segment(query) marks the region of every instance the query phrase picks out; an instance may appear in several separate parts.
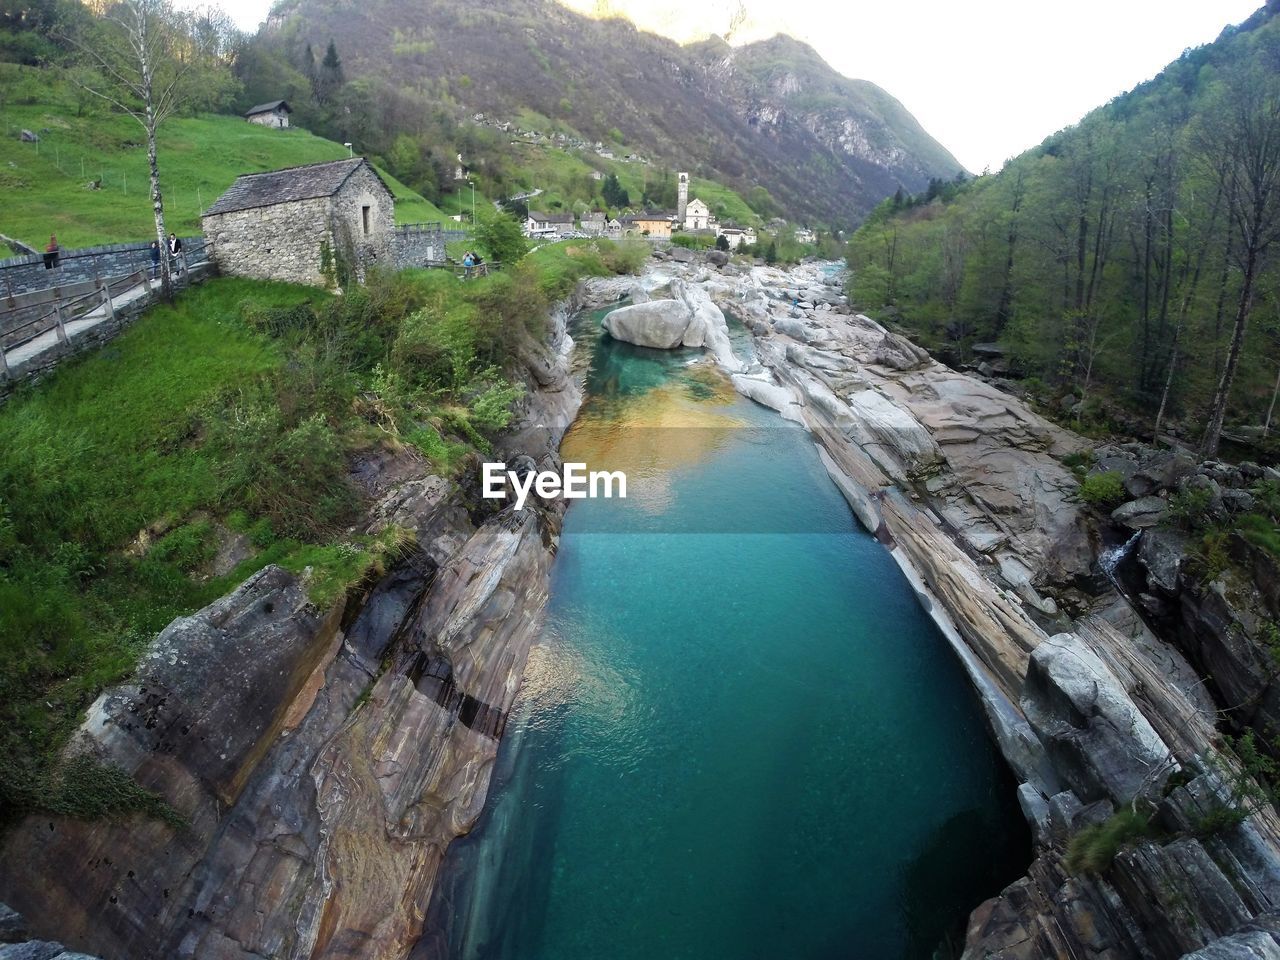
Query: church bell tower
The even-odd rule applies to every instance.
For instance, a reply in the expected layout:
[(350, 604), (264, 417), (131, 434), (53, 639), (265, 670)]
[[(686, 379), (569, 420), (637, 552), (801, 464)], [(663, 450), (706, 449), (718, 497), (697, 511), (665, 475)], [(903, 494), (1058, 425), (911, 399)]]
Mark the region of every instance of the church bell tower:
[(685, 222), (686, 210), (688, 199), (689, 176), (687, 172), (679, 172), (678, 176), (677, 220), (682, 229)]

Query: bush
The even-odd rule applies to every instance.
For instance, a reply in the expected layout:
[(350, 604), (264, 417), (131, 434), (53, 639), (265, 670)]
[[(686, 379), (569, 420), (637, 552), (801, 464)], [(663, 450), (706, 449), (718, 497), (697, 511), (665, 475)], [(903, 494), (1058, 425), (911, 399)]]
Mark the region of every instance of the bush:
[(1066, 851), (1065, 864), (1071, 874), (1098, 873), (1108, 868), (1121, 848), (1138, 840), (1154, 836), (1150, 817), (1124, 808), (1102, 823), (1088, 826), (1079, 831), (1071, 840)]
[(477, 245), (487, 254), (490, 259), (506, 265), (513, 265), (525, 255), (528, 247), (519, 222), (513, 217), (507, 214), (495, 214), (482, 220), (475, 225), (474, 237)]
[(1124, 501), (1125, 493), (1122, 475), (1115, 470), (1088, 475), (1081, 484), (1079, 490), (1080, 497), (1084, 502), (1104, 510), (1113, 508)]
[(1213, 495), (1210, 489), (1203, 487), (1187, 487), (1174, 494), (1169, 501), (1170, 513), (1174, 521), (1184, 529), (1190, 532), (1196, 532), (1204, 530), (1210, 526), (1212, 519), (1210, 510)]

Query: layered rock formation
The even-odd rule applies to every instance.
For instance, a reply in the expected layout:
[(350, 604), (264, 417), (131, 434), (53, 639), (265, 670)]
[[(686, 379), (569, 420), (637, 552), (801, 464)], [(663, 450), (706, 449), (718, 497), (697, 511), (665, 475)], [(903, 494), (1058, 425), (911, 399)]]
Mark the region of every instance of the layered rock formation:
[[(467, 491), (429, 473), (425, 463), (405, 452), (370, 455), (356, 465), (355, 477), (374, 501), (365, 529), (374, 533), (392, 524), (413, 533), (417, 545), (374, 585), (330, 609), (318, 609), (308, 597), (305, 578), (270, 566), (206, 609), (175, 621), (151, 644), (132, 680), (100, 695), (70, 747), (111, 761), (168, 801), (182, 818), (182, 825), (146, 819), (88, 823), (62, 818), (30, 817), (5, 837), (0, 897), (32, 917), (48, 919), (48, 935), (111, 960), (306, 958), (403, 958), (418, 938), (436, 870), (451, 839), (470, 829), (481, 809), (497, 747), (539, 625), (559, 529), (560, 505), (548, 502), (521, 513), (478, 505)], [(556, 461), (558, 444), (581, 402), (564, 322), (574, 303), (555, 315), (549, 344), (526, 342), (522, 351), (531, 388), (504, 450), (546, 467)], [(617, 299), (617, 284), (602, 283), (602, 297)]]

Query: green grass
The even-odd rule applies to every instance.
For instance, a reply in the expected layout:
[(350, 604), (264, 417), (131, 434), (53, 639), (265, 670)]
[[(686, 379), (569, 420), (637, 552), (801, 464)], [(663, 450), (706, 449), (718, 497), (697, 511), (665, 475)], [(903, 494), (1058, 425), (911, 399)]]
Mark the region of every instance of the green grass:
[[(313, 568), (313, 600), (327, 604), (378, 564), (396, 544), (372, 541), (343, 544), (276, 538), (268, 525), (237, 512), (262, 551), (225, 577), (209, 577), (205, 571), (218, 542), (214, 520), (242, 496), (224, 456), (205, 439), (207, 417), (215, 423), (239, 393), (252, 394), (257, 383), (286, 373), (287, 355), (278, 342), (251, 328), (241, 317), (246, 304), (259, 310), (327, 302), (327, 294), (294, 286), (226, 279), (207, 282), (170, 305), (154, 308), (109, 345), (91, 356), (65, 366), (46, 382), (18, 393), (0, 408), (0, 757), (0, 807), (108, 811), (126, 799), (108, 773), (51, 774), (51, 757), (78, 721), (82, 710), (101, 688), (128, 675), (145, 644), (175, 617), (210, 603), (269, 561), (294, 569)], [(79, 791), (89, 781), (102, 783), (106, 807), (57, 791)], [(345, 455), (338, 453), (337, 470), (345, 471)]]
[(1100, 873), (1108, 868), (1119, 851), (1124, 847), (1155, 836), (1150, 816), (1134, 812), (1127, 808), (1119, 811), (1103, 822), (1084, 827), (1069, 842), (1065, 858), (1065, 863), (1069, 872), (1075, 875), (1083, 873)]
[[(52, 232), (65, 248), (148, 239), (154, 230), (148, 194), (147, 167), (142, 128), (132, 119), (83, 100), (58, 71), (0, 63), (0, 193), (6, 198), (0, 216), (0, 232), (41, 250)], [(347, 148), (299, 129), (270, 130), (230, 116), (177, 117), (160, 128), (159, 155), (168, 226), (181, 234), (199, 233), (199, 211), (211, 204), (240, 174), (347, 157)], [(383, 171), (396, 200), (397, 222), (444, 220), (444, 212)], [(38, 131), (42, 140), (37, 144), (20, 142), (21, 129)], [(102, 189), (86, 190), (87, 181), (100, 179)]]
[[(352, 453), (380, 443), (416, 446), (441, 476), (455, 476), (506, 425), (523, 386), (508, 379), (521, 338), (544, 332), (548, 307), (585, 275), (635, 270), (650, 250), (643, 242), (573, 241), (553, 244), (496, 274), (464, 283), (447, 270), (377, 274), (339, 298), (311, 288), (226, 278), (201, 283), (170, 304), (153, 307), (106, 347), (64, 365), (43, 383), (17, 391), (0, 409), (0, 824), (31, 809), (95, 816), (138, 810), (165, 813), (107, 769), (68, 769), (58, 752), (97, 692), (129, 675), (146, 644), (173, 619), (208, 604), (269, 562), (304, 573), (311, 601), (327, 609), (358, 583), (382, 571), (405, 546), (404, 533), (392, 527), (376, 537), (350, 536), (363, 505), (347, 474)], [(253, 554), (234, 570), (217, 577), (210, 561), (233, 532), (248, 538)]]

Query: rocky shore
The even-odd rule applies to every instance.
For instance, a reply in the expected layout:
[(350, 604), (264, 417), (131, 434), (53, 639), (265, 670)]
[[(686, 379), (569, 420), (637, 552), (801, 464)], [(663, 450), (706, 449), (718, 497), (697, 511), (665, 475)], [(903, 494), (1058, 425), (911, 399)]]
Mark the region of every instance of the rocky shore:
[[(1118, 588), (1111, 574), (1127, 553), (1104, 539), (1114, 531), (1082, 502), (1071, 462), (1092, 447), (984, 377), (949, 369), (900, 336), (848, 308), (835, 280), (818, 264), (786, 270), (673, 260), (656, 266), (640, 284), (649, 304), (605, 319), (611, 335), (655, 347), (652, 316), (667, 330), (691, 328), (713, 345), (727, 327), (706, 305), (730, 311), (751, 329), (760, 364), (750, 371), (710, 350), (741, 393), (808, 427), (834, 480), (863, 524), (886, 545), (965, 666), (995, 737), (1019, 784), (1019, 801), (1035, 838), (1035, 858), (1025, 877), (973, 911), (964, 958), (1091, 959), (1280, 956), (1280, 823), (1268, 807), (1236, 822), (1235, 763), (1223, 751), (1221, 707), (1247, 702), (1246, 723), (1265, 729), (1273, 701), (1263, 652), (1235, 629), (1275, 609), (1242, 585), (1200, 587), (1177, 570), (1181, 552), (1162, 530), (1141, 537), (1137, 608)], [(1225, 509), (1216, 465), (1199, 466), (1184, 456), (1102, 449), (1094, 471), (1119, 471), (1138, 503), (1118, 507), (1113, 526), (1154, 530), (1143, 518), (1168, 510), (1168, 497), (1191, 477), (1209, 477), (1214, 509)], [(1088, 869), (1066, 863), (1071, 840), (1088, 828), (1108, 830), (1127, 812), (1142, 815), (1145, 835), (1127, 836), (1110, 862)]]
[[(362, 594), (321, 610), (308, 599), (306, 579), (270, 565), (215, 604), (174, 622), (151, 644), (131, 681), (101, 694), (69, 748), (106, 759), (167, 800), (183, 821), (180, 825), (140, 817), (99, 823), (32, 815), (5, 837), (0, 900), (23, 912), (33, 932), (110, 960), (404, 958), (418, 939), (437, 868), (450, 841), (471, 829), (482, 808), (498, 743), (541, 622), (563, 506), (500, 512), (467, 489), (431, 474), (425, 462), (407, 449), (367, 456), (353, 470), (374, 505), (361, 532), (376, 533), (392, 524), (413, 534), (407, 555)], [(555, 312), (549, 343), (525, 342), (522, 359), (529, 389), (501, 454), (545, 469), (558, 464), (558, 445), (582, 401), (566, 321), (596, 294), (586, 287)], [(601, 280), (597, 295), (615, 301), (623, 287)]]

